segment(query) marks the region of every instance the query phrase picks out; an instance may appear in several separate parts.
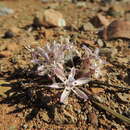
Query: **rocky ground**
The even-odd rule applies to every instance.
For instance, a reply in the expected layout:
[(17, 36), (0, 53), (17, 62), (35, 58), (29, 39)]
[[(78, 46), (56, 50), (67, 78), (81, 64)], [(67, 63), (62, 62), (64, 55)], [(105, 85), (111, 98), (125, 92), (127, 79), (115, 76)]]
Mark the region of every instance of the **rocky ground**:
[[(130, 7), (130, 0), (124, 0), (111, 1), (107, 0), (71, 0), (59, 0), (55, 1), (51, 0), (0, 0), (0, 76), (0, 130), (10, 130), (25, 129), (29, 130), (50, 128), (51, 129), (81, 129), (96, 130), (94, 129), (103, 130), (109, 129), (116, 130), (125, 130), (130, 129)], [(103, 76), (99, 80), (94, 80), (82, 87), (82, 90), (89, 95), (89, 100), (85, 102), (77, 97), (73, 94), (69, 97), (69, 102), (66, 106), (59, 103), (59, 98), (62, 91), (61, 89), (59, 94), (57, 90), (47, 89), (38, 87), (43, 84), (43, 77), (37, 75), (33, 73), (33, 65), (31, 62), (31, 53), (25, 48), (29, 46), (33, 48), (40, 46), (44, 46), (47, 42), (60, 41), (61, 38), (69, 37), (71, 42), (73, 42), (78, 46), (84, 44), (93, 50), (97, 47), (100, 49), (100, 56), (106, 62), (104, 66)]]

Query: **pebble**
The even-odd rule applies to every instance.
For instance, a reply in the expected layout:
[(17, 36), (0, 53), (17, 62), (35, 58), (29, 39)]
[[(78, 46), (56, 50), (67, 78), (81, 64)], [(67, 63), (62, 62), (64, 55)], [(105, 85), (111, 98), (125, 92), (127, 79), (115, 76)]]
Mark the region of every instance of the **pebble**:
[(77, 7), (81, 8), (79, 7), (86, 7), (86, 3), (84, 2), (77, 2), (76, 6), (77, 4)]
[(117, 93), (118, 98), (122, 101), (128, 103), (129, 102), (130, 104), (130, 94), (122, 93)]
[(117, 49), (115, 48), (101, 48), (99, 54), (100, 55), (106, 56), (109, 57), (114, 57), (117, 53)]
[(98, 43), (99, 47), (103, 47), (104, 45), (104, 41), (103, 43), (102, 39), (98, 39), (97, 41), (97, 45)]
[(10, 30), (9, 30), (7, 31), (6, 31), (3, 38), (13, 38), (14, 37), (14, 33)]
[(15, 26), (11, 26), (5, 33), (3, 37), (4, 38), (12, 38), (17, 35), (20, 31), (20, 29), (19, 28)]
[(95, 126), (98, 126), (98, 120), (97, 116), (95, 112), (93, 112), (89, 113), (89, 116), (88, 116), (91, 123), (92, 124)]
[(23, 124), (22, 127), (23, 129), (27, 129), (28, 127), (28, 125), (27, 124)]
[(89, 22), (86, 23), (82, 25), (81, 26), (79, 29), (81, 31), (83, 31), (94, 30), (94, 26)]
[(108, 26), (110, 22), (109, 21), (106, 17), (101, 14), (97, 14), (97, 18), (101, 25), (106, 26)]
[(105, 28), (103, 32), (103, 36), (104, 40), (110, 40), (119, 38), (123, 38), (130, 39), (130, 22), (128, 21), (119, 20), (115, 20)]
[(0, 58), (4, 58), (12, 56), (12, 53), (9, 51), (4, 50), (6, 51), (1, 51), (0, 54)]
[(104, 89), (102, 88), (91, 88), (92, 93), (94, 94), (103, 93), (104, 91)]
[(13, 14), (14, 12), (14, 10), (9, 8), (3, 7), (1, 8), (0, 9), (0, 16), (4, 16), (9, 14)]
[(52, 9), (49, 9), (45, 10), (45, 11), (43, 15), (42, 23), (44, 26), (51, 27), (49, 26), (56, 27), (62, 27), (66, 26), (66, 23), (64, 19), (62, 14), (59, 12)]

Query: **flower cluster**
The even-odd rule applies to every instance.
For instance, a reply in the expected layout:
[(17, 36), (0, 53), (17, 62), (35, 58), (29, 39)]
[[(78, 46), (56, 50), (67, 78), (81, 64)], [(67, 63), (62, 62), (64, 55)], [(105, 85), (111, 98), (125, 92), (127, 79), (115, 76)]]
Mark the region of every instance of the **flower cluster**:
[[(85, 84), (89, 82), (93, 76), (97, 78), (100, 75), (101, 71), (100, 73), (102, 62), (102, 61), (98, 55), (98, 49), (93, 53), (88, 47), (84, 46), (83, 49), (85, 53), (83, 55), (80, 53), (75, 45), (69, 42), (64, 43), (58, 43), (54, 42), (52, 43), (47, 43), (43, 48), (39, 47), (38, 47), (31, 51), (33, 60), (32, 61), (33, 63), (38, 65), (36, 72), (39, 75), (43, 75), (47, 74), (52, 80), (54, 82), (50, 85), (45, 85), (48, 87), (57, 89), (62, 88), (64, 88), (64, 90), (62, 94), (61, 93), (60, 102), (61, 102), (65, 104), (68, 100), (68, 96), (70, 95), (71, 91), (73, 92), (79, 97), (85, 100), (85, 102), (88, 98), (88, 97), (83, 91), (78, 88), (78, 86)], [(80, 67), (77, 68), (74, 64), (70, 67), (65, 65), (68, 61), (72, 61), (72, 63), (74, 62), (73, 60), (74, 56), (78, 56), (80, 58), (81, 62)], [(57, 82), (56, 78), (59, 79)], [(79, 73), (79, 77), (77, 76)]]
[(80, 69), (83, 71), (82, 74), (83, 75), (86, 77), (90, 78), (91, 77), (98, 79), (101, 75), (102, 77), (102, 71), (101, 73), (104, 63), (104, 62), (99, 56), (99, 48), (96, 48), (96, 49), (93, 53), (88, 47), (84, 46), (83, 47), (84, 51), (85, 49), (85, 54), (82, 58), (82, 64)]

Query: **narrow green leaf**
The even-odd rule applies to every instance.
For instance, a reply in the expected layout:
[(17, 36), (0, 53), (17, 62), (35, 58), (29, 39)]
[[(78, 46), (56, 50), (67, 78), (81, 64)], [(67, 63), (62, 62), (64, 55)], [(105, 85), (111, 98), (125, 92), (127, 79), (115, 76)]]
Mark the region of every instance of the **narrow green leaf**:
[(104, 105), (95, 101), (92, 101), (92, 102), (101, 108), (110, 113), (121, 120), (129, 124), (130, 124), (130, 118), (128, 118), (116, 112)]

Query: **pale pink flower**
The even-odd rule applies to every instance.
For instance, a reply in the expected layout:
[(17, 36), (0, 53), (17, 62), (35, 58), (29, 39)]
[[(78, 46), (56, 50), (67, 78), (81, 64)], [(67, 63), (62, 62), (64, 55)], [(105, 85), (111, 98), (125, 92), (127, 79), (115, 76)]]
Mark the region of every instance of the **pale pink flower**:
[(65, 76), (63, 69), (59, 68), (55, 68), (55, 70), (54, 68), (56, 76), (63, 82), (61, 84), (55, 83), (51, 85), (47, 86), (53, 88), (63, 88), (64, 86), (64, 90), (60, 98), (60, 102), (64, 103), (65, 105), (68, 101), (68, 97), (70, 94), (72, 90), (78, 97), (79, 97), (85, 100), (85, 102), (88, 98), (88, 96), (81, 90), (77, 87), (77, 86), (85, 84), (89, 82), (91, 80), (84, 77), (77, 79), (73, 78), (75, 77), (76, 70), (73, 66), (73, 69), (72, 67), (69, 75), (68, 78)]

